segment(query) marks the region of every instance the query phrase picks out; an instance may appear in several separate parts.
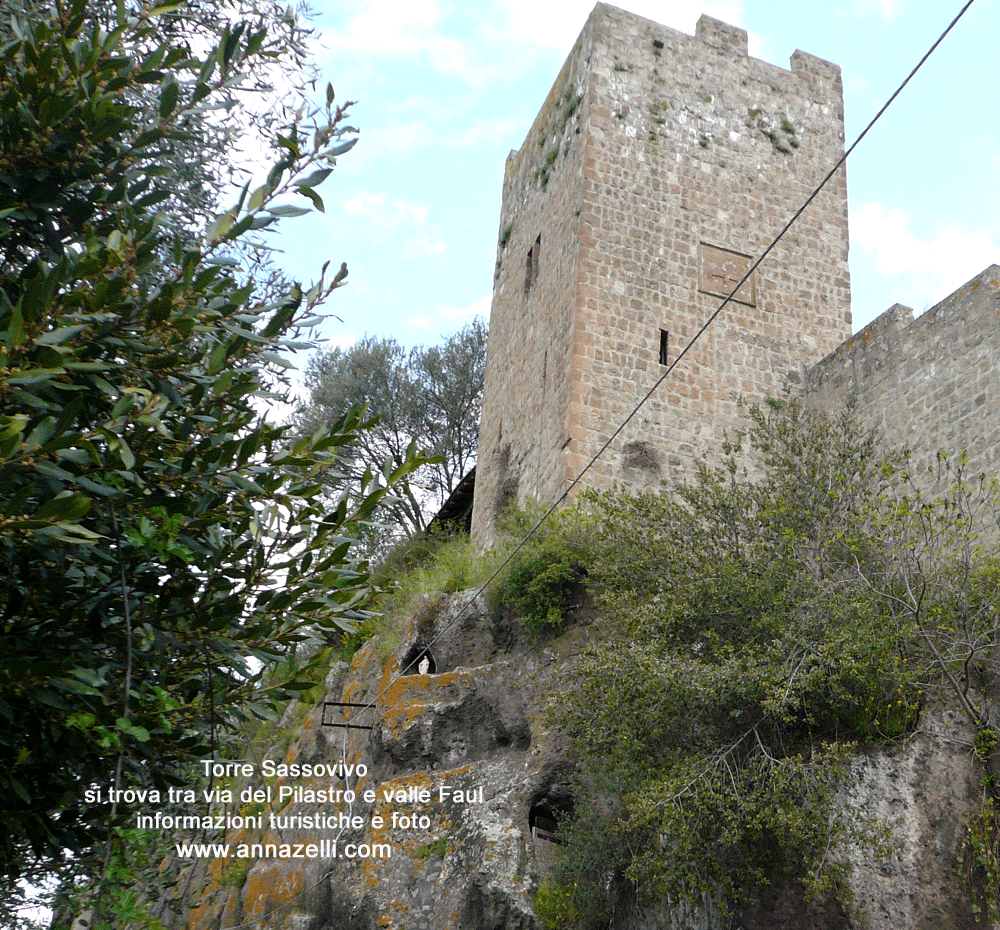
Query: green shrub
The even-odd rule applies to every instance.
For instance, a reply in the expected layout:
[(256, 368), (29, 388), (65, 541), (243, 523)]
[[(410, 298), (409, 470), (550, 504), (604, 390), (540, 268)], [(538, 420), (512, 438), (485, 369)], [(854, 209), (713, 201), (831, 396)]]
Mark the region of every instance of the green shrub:
[(534, 904), (536, 913), (546, 930), (569, 930), (580, 920), (580, 915), (574, 903), (572, 890), (566, 888), (555, 879), (548, 878), (543, 880), (538, 887)]
[(549, 913), (560, 917), (562, 923), (555, 925), (576, 930), (595, 930), (612, 925), (616, 909), (634, 890), (625, 873), (631, 861), (630, 850), (640, 843), (641, 835), (622, 820), (624, 810), (619, 799), (627, 787), (616, 781), (617, 772), (607, 771), (585, 779), (574, 777), (572, 811), (563, 813), (559, 820), (560, 853), (552, 867), (545, 896), (539, 888), (541, 907), (536, 903), (536, 912), (544, 920), (543, 908), (548, 907)]
[(994, 797), (986, 796), (982, 809), (973, 815), (967, 823), (959, 863), (962, 868), (965, 886), (971, 900), (971, 908), (977, 921), (987, 920), (990, 925), (995, 925), (1000, 919), (1000, 809)]
[(982, 806), (967, 822), (959, 863), (962, 868), (964, 883), (971, 900), (971, 909), (977, 920), (982, 921), (985, 917), (991, 925), (1000, 921), (1000, 805), (998, 801), (998, 786), (992, 763), (1000, 738), (996, 730), (984, 724), (977, 728), (974, 741), (974, 758), (982, 768), (981, 785), (983, 792)]
[[(840, 843), (859, 843), (880, 855), (887, 852), (885, 831), (876, 822), (850, 816), (833, 802), (855, 744), (906, 735), (918, 716), (927, 668), (914, 637), (915, 623), (883, 589), (894, 582), (884, 524), (872, 515), (893, 470), (849, 415), (832, 421), (802, 409), (777, 405), (752, 409), (746, 440), (766, 466), (763, 478), (753, 483), (740, 477), (737, 441), (729, 445), (730, 461), (672, 494), (589, 495), (593, 529), (589, 567), (604, 623), (601, 639), (572, 668), (555, 720), (577, 745), (588, 778), (620, 796), (620, 806), (605, 828), (565, 833), (563, 885), (571, 879), (588, 914), (600, 913), (602, 886), (632, 883), (639, 893), (700, 907), (709, 901), (723, 911), (751, 902), (761, 887), (775, 881), (789, 882), (814, 895), (844, 892), (845, 870), (829, 852)], [(606, 844), (611, 834), (628, 840), (614, 849)]]
[[(515, 552), (510, 562), (487, 592), (489, 607), (495, 611), (509, 607), (529, 631), (537, 636), (561, 630), (574, 610), (581, 605), (585, 592), (585, 582), (593, 556), (592, 519), (586, 511), (578, 507), (571, 507), (554, 514)], [(510, 512), (503, 528), (512, 540), (524, 539), (537, 522), (541, 514), (539, 508)]]
[(221, 886), (242, 889), (245, 884), (250, 871), (256, 861), (246, 857), (242, 859), (231, 859), (225, 865), (222, 871), (220, 882)]
[(443, 858), (447, 850), (447, 839), (442, 837), (437, 840), (427, 843), (417, 849), (414, 854), (414, 858), (420, 861), (426, 861), (432, 857)]
[(372, 569), (373, 580), (378, 586), (393, 585), (395, 580), (432, 560), (436, 552), (444, 542), (444, 538), (429, 534), (420, 534), (413, 537), (401, 540), (394, 545), (378, 558)]
[(382, 590), (373, 603), (373, 615), (360, 626), (366, 639), (377, 639), (379, 657), (384, 660), (400, 641), (410, 618), (426, 607), (425, 597), (454, 593), (479, 587), (490, 577), (499, 562), (499, 554), (493, 551), (480, 552), (465, 534), (425, 535), (399, 544), (386, 555), (375, 571), (375, 581)]

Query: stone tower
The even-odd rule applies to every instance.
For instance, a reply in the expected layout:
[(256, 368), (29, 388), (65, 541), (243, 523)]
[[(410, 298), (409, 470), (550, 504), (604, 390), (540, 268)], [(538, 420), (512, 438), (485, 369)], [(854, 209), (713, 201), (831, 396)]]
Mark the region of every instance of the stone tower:
[[(507, 159), (490, 326), (473, 523), (474, 537), (489, 540), (496, 514), (516, 498), (553, 502), (604, 443), (842, 154), (845, 141), (840, 67), (797, 50), (789, 71), (749, 57), (746, 32), (703, 15), (693, 37), (602, 3), (594, 9), (525, 141)], [(740, 422), (736, 401), (776, 394), (851, 335), (846, 175), (841, 171), (590, 472), (585, 486), (651, 488), (677, 481), (717, 454), (724, 431)]]

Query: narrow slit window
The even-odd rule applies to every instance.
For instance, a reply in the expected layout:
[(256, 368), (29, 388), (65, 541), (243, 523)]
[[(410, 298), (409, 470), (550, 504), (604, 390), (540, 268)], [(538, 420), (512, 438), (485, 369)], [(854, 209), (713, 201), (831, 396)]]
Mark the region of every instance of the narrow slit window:
[(525, 285), (525, 293), (528, 293), (538, 276), (541, 239), (540, 234), (536, 238), (535, 242), (527, 254), (526, 264)]
[(661, 328), (659, 331), (659, 364), (665, 366), (669, 364), (669, 334), (667, 330)]

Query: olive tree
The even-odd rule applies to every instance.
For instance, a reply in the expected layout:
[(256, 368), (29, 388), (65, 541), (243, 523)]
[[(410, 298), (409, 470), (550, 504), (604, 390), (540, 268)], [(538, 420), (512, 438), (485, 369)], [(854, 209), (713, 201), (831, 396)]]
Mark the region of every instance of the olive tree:
[[(435, 507), (441, 505), (476, 461), (486, 350), (486, 325), (478, 318), (436, 346), (418, 347), (408, 351), (392, 338), (367, 337), (346, 349), (337, 347), (314, 354), (307, 367), (305, 379), (310, 398), (295, 413), (296, 428), (307, 433), (320, 424), (332, 422), (351, 409), (364, 408), (376, 421), (341, 458), (338, 474), (355, 478), (372, 458), (402, 462), (413, 444), (435, 458), (418, 472), (389, 512), (396, 531), (410, 535), (425, 529)], [(340, 479), (335, 477), (331, 483), (336, 487)]]

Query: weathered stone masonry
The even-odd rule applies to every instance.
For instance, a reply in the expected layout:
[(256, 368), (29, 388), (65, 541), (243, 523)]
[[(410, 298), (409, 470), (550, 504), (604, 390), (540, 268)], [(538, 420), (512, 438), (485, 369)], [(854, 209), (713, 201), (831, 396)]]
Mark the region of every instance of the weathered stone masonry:
[(841, 408), (852, 394), (857, 397), (858, 413), (865, 423), (878, 427), (892, 446), (911, 451), (911, 468), (919, 475), (933, 465), (939, 450), (952, 454), (968, 451), (970, 472), (996, 476), (1000, 462), (1000, 284), (1000, 266), (993, 264), (945, 300), (915, 319), (911, 309), (896, 304), (806, 373), (805, 388), (809, 403), (832, 412)]
[[(488, 538), (495, 514), (514, 498), (556, 499), (717, 306), (754, 257), (766, 246), (843, 152), (843, 99), (839, 67), (799, 51), (792, 55), (790, 71), (748, 57), (746, 32), (703, 16), (693, 37), (603, 4), (597, 5), (520, 150), (508, 157), (503, 196), (473, 523), (478, 538)], [(725, 430), (738, 424), (737, 399), (760, 400), (828, 354), (850, 334), (846, 176), (840, 172), (715, 325), (588, 474), (588, 486), (654, 487), (683, 478), (698, 460), (714, 457)]]
[[(710, 315), (843, 152), (843, 101), (839, 67), (797, 51), (788, 71), (748, 57), (746, 32), (702, 16), (692, 37), (601, 3), (597, 5), (520, 150), (509, 155), (504, 187), (473, 520), (474, 536), (488, 541), (497, 512), (514, 499), (556, 500)], [(756, 401), (791, 390), (832, 413), (856, 394), (861, 421), (879, 428), (892, 446), (910, 450), (913, 471), (926, 475), (940, 451), (969, 453), (971, 472), (996, 475), (1000, 452), (1000, 268), (994, 265), (919, 318), (898, 304), (851, 338), (846, 177), (841, 171), (810, 207), (700, 341), (586, 475), (586, 487), (658, 488), (688, 477), (697, 463), (718, 457), (724, 432), (741, 424), (737, 400)]]

